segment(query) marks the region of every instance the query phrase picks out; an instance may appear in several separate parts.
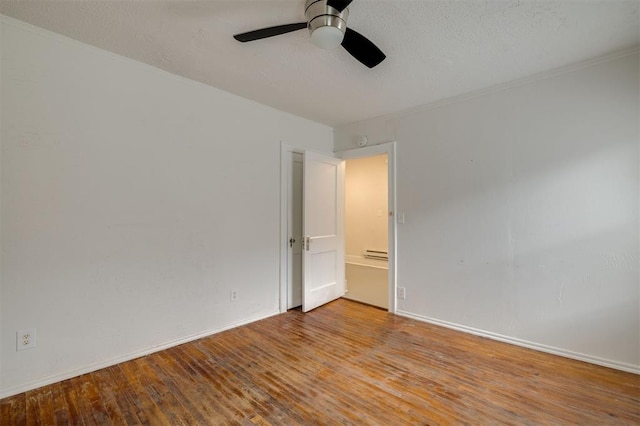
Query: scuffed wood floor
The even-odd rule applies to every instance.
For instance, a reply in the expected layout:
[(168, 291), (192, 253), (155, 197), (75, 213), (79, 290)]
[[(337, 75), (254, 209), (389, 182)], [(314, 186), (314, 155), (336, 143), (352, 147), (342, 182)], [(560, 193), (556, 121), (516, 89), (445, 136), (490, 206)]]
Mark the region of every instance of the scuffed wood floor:
[(549, 355), (391, 315), (384, 311), (345, 300), (340, 300), (307, 314), (294, 311), (95, 372), (11, 397), (0, 401), (0, 425), (40, 424), (147, 424), (158, 425), (199, 424), (282, 425), (305, 424), (375, 424), (392, 425), (415, 424), (516, 424), (592, 425), (609, 424), (640, 424), (640, 376)]

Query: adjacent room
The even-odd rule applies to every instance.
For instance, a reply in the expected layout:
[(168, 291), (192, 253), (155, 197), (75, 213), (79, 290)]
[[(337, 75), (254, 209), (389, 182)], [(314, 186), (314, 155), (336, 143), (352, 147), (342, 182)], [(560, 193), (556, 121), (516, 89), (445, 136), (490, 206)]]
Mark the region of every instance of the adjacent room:
[(640, 0), (468, 0), (193, 0), (1, 0), (0, 11), (0, 424), (638, 424), (640, 415)]

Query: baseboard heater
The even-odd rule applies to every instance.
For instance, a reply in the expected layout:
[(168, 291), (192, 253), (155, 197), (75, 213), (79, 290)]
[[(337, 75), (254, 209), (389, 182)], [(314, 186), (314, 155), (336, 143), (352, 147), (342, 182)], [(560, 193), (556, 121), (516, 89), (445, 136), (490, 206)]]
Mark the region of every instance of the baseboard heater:
[(364, 251), (364, 258), (383, 260), (388, 261), (388, 252), (386, 251), (374, 250), (370, 250), (368, 249)]

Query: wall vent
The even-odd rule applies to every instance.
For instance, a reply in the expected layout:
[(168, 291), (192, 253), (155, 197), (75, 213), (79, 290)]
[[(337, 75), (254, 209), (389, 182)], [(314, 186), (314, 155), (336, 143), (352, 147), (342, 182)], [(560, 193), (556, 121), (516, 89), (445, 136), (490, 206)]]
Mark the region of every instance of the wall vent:
[(372, 250), (368, 249), (364, 251), (364, 258), (383, 260), (388, 261), (388, 251)]

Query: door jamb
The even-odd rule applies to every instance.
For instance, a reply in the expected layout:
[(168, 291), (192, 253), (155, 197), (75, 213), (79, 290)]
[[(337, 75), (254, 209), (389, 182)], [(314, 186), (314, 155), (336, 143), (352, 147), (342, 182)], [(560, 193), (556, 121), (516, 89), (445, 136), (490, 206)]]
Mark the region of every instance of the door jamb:
[(283, 142), (281, 142), (280, 186), (280, 280), (279, 287), (280, 291), (279, 302), (279, 313), (285, 313), (288, 309), (288, 239), (289, 241), (288, 228), (289, 213), (288, 209), (289, 199), (288, 183), (289, 175), (289, 167), (287, 153), (297, 153), (304, 154), (304, 149), (297, 148)]
[(359, 158), (370, 157), (387, 153), (388, 167), (388, 207), (389, 211), (388, 242), (388, 273), (389, 313), (395, 313), (397, 309), (397, 299), (396, 295), (397, 281), (397, 224), (396, 215), (397, 209), (396, 186), (396, 141), (366, 147), (333, 152), (337, 157), (345, 160)]

